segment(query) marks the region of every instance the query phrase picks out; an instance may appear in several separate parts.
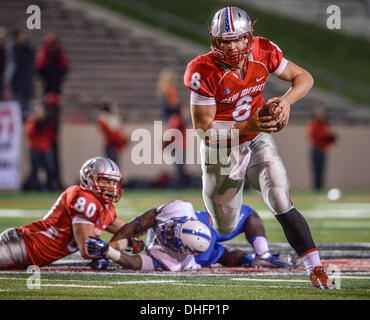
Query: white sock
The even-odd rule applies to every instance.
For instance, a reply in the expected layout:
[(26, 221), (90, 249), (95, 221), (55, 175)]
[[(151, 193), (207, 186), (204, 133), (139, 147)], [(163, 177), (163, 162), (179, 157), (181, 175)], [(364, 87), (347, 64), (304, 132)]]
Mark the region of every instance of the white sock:
[(258, 255), (262, 255), (270, 250), (266, 239), (264, 236), (255, 236), (255, 237), (251, 239), (252, 245), (256, 254)]
[(301, 259), (305, 266), (307, 271), (308, 275), (310, 275), (315, 266), (322, 266), (321, 260), (319, 254), (320, 253), (316, 250), (315, 250), (311, 252), (310, 252), (302, 257)]

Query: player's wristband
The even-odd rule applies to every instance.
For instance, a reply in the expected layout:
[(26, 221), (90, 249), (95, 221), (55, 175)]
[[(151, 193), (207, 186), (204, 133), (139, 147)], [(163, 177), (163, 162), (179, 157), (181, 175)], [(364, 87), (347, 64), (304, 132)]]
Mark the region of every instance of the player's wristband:
[(106, 257), (115, 262), (119, 260), (121, 256), (121, 255), (120, 251), (117, 250), (109, 246), (108, 249), (108, 250), (105, 256)]
[(135, 218), (135, 221), (139, 228), (141, 232), (145, 232), (145, 230), (142, 226), (140, 220), (140, 219), (137, 215)]

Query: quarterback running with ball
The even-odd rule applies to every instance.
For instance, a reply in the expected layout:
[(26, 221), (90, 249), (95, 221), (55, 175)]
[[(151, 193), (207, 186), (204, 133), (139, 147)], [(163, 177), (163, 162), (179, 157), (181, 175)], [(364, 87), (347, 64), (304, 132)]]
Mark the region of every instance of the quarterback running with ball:
[[(242, 203), (244, 179), (248, 179), (249, 184), (261, 197), (266, 205), (280, 223), (289, 243), (303, 261), (314, 287), (325, 289), (334, 287), (323, 268), (319, 255), (306, 220), (291, 202), (289, 192), (290, 186), (285, 167), (278, 153), (277, 147), (271, 134), (278, 131), (288, 123), (291, 105), (305, 96), (313, 86), (313, 79), (309, 72), (285, 58), (283, 53), (277, 45), (268, 39), (253, 35), (253, 25), (247, 13), (236, 7), (226, 7), (215, 13), (210, 26), (211, 52), (194, 58), (188, 65), (184, 77), (184, 83), (191, 91), (191, 110), (193, 125), (201, 139), (201, 152), (203, 180), (203, 197), (206, 208), (213, 218), (214, 227), (222, 234), (230, 233), (237, 224)], [(262, 93), (267, 79), (271, 73), (280, 79), (291, 83), (291, 87), (284, 95), (267, 99), (266, 104), (276, 102), (279, 115), (276, 120), (271, 116), (259, 117), (259, 112), (265, 104)], [(225, 167), (231, 168), (228, 172)]]

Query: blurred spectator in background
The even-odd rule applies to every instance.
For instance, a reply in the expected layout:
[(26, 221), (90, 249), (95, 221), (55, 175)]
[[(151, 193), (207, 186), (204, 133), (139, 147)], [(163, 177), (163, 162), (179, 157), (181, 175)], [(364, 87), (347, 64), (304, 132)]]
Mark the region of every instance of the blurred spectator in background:
[(36, 70), (40, 76), (42, 81), (43, 88), (44, 94), (51, 92), (60, 94), (61, 93), (63, 81), (68, 70), (68, 60), (64, 50), (61, 46), (59, 41), (54, 34), (48, 34), (45, 38), (44, 42), (41, 48), (38, 50), (36, 60)]
[(5, 100), (4, 87), (5, 76), (6, 60), (6, 54), (7, 56), (6, 47), (6, 41), (7, 31), (4, 27), (0, 27), (0, 101)]
[(50, 131), (52, 142), (52, 149), (54, 165), (54, 175), (53, 180), (58, 188), (58, 190), (63, 190), (64, 188), (62, 185), (60, 176), (59, 153), (59, 139), (60, 117), (60, 95), (53, 92), (48, 92), (44, 97), (44, 104), (46, 112), (46, 116), (50, 127)]
[(118, 166), (119, 164), (120, 153), (128, 143), (128, 140), (123, 130), (123, 126), (119, 112), (119, 109), (117, 104), (113, 102), (104, 102), (101, 106), (100, 113), (97, 119), (97, 123), (104, 137), (104, 142), (105, 156), (116, 162)]
[(13, 34), (13, 39), (11, 39), (7, 64), (6, 77), (6, 85), (10, 83), (11, 94), (11, 98), (16, 100), (20, 104), (22, 112), (22, 120), (25, 121), (29, 115), (29, 108), (31, 100), (33, 96), (33, 79), (34, 75), (35, 53), (33, 47), (29, 44), (25, 32), (16, 30)]
[(328, 121), (328, 115), (326, 109), (323, 107), (319, 107), (314, 110), (313, 115), (307, 126), (308, 135), (311, 146), (311, 163), (312, 169), (313, 189), (318, 191), (322, 189), (324, 185), (324, 181), (326, 161), (326, 154), (329, 148), (334, 144), (336, 140), (336, 136), (331, 132)]
[(185, 170), (186, 154), (186, 125), (181, 113), (179, 114), (173, 113), (168, 120), (166, 129), (177, 129), (181, 134), (181, 139), (173, 137), (171, 141), (163, 141), (163, 150), (170, 144), (175, 143), (172, 156), (174, 156), (175, 161), (174, 166), (175, 170), (174, 172), (174, 176), (171, 180), (170, 186), (175, 189), (182, 189), (188, 186), (188, 177)]
[(169, 118), (174, 114), (181, 114), (180, 110), (181, 106), (178, 94), (176, 83), (176, 77), (173, 71), (169, 68), (165, 68), (159, 73), (159, 77), (157, 85), (157, 92), (160, 99), (160, 103), (162, 111), (162, 116), (164, 121), (168, 121)]
[[(157, 93), (160, 99), (160, 103), (162, 114), (162, 118), (167, 129), (179, 129), (183, 136), (182, 142), (177, 138), (174, 150), (175, 161), (174, 166), (175, 168), (174, 175), (171, 179), (170, 186), (175, 189), (182, 189), (187, 186), (187, 176), (184, 169), (186, 145), (186, 127), (184, 118), (182, 114), (181, 106), (176, 81), (176, 76), (173, 70), (169, 68), (163, 68), (159, 74), (159, 77), (157, 85)], [(176, 140), (174, 138), (170, 141), (164, 141), (162, 147), (164, 149)]]
[[(53, 139), (53, 130), (47, 118), (47, 113), (45, 107), (41, 104), (36, 104), (33, 109), (31, 114), (25, 124), (25, 132), (29, 143), (31, 166), (30, 173), (23, 186), (23, 190), (52, 191), (59, 190), (54, 179), (55, 175), (55, 171), (52, 147)], [(47, 179), (46, 184), (41, 183), (39, 179), (39, 172), (42, 168), (46, 171)]]

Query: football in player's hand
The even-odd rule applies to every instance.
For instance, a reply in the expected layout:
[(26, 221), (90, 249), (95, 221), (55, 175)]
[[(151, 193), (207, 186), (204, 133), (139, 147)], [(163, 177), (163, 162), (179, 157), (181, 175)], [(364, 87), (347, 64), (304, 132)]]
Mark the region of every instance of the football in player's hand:
[[(279, 103), (273, 102), (272, 103), (266, 104), (261, 108), (258, 114), (259, 117), (270, 116), (272, 117), (272, 120), (276, 120), (278, 117), (281, 111), (281, 109), (277, 107)], [(282, 122), (277, 122), (277, 128), (279, 132), (285, 125), (286, 124), (280, 123)]]
[(280, 112), (279, 108), (276, 108), (278, 104), (276, 102), (272, 102), (274, 103), (265, 104), (260, 110), (258, 114), (259, 117), (271, 116), (273, 119), (273, 120), (277, 119), (278, 116)]

